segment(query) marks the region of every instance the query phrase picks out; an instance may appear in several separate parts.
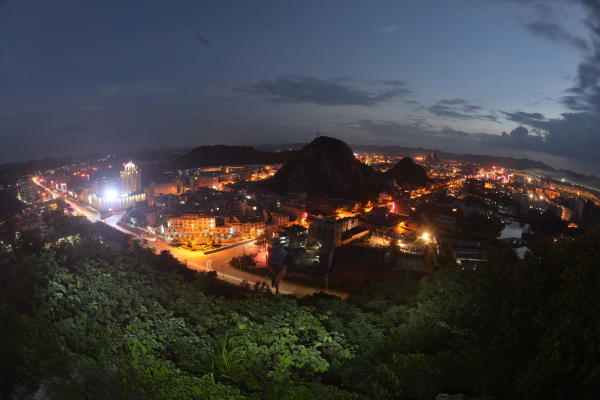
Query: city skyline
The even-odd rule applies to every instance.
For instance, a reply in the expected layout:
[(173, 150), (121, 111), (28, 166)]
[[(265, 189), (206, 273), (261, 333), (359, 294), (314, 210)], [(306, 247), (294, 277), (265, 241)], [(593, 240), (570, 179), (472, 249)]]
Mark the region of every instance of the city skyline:
[(111, 151), (121, 148), (191, 147), (200, 144), (252, 144), (309, 142), (317, 131), (350, 143), (432, 148), (450, 152), (525, 157), (587, 175), (600, 173), (596, 152), (600, 150), (598, 84), (600, 6), (592, 1), (494, 1), (449, 2), (431, 1), (400, 5), (390, 1), (373, 6), (346, 2), (197, 4), (192, 2), (165, 3), (59, 2), (4, 2), (0, 7), (0, 86), (0, 133), (3, 143), (0, 160), (4, 162)]

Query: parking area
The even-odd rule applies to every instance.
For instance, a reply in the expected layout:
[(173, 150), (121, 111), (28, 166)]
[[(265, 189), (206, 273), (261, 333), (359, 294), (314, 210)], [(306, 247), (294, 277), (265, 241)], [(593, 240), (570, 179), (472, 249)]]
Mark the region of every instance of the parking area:
[(299, 261), (298, 265), (299, 267), (313, 265), (314, 261), (318, 261), (317, 255), (319, 250), (318, 246), (314, 245), (307, 247), (306, 251), (302, 252), (292, 252), (293, 256), (292, 262), (293, 264), (297, 260)]

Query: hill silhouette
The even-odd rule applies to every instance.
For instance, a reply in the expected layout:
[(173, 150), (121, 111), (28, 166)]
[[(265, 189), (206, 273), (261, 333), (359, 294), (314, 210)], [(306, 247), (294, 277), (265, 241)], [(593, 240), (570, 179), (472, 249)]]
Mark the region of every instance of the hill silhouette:
[(299, 190), (304, 191), (315, 190), (330, 196), (345, 196), (356, 199), (364, 199), (377, 193), (382, 187), (382, 177), (380, 173), (356, 159), (351, 149), (345, 142), (331, 137), (322, 136), (315, 139), (301, 150), (271, 178), (261, 183), (260, 186), (282, 193)]
[(397, 163), (394, 167), (388, 170), (383, 174), (386, 179), (395, 178), (397, 184), (401, 185), (406, 182), (412, 186), (424, 186), (429, 180), (425, 171), (421, 166), (417, 164), (409, 157), (405, 157)]
[(265, 152), (259, 151), (251, 147), (241, 146), (213, 145), (215, 146), (201, 146), (194, 149), (188, 153), (175, 159), (170, 166), (176, 169), (187, 169), (212, 166), (232, 165), (278, 164), (288, 162), (297, 151), (272, 152)]

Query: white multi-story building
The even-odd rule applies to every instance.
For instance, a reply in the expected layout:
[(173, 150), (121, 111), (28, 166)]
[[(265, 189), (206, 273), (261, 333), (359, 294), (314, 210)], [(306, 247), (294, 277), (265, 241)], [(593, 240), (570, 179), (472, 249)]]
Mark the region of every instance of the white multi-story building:
[(254, 236), (260, 234), (265, 228), (265, 221), (261, 219), (253, 219), (241, 220), (235, 217), (230, 217), (226, 219), (224, 224), (217, 226), (215, 217), (214, 216), (191, 213), (190, 214), (174, 215), (170, 215), (167, 220), (168, 222), (164, 232), (173, 236), (200, 237), (208, 235), (250, 235)]
[(121, 195), (124, 195), (136, 192), (141, 192), (143, 189), (141, 185), (141, 171), (137, 169), (135, 165), (131, 161), (125, 165), (124, 170), (120, 172), (121, 180)]
[(286, 214), (273, 214), (272, 217), (272, 221), (274, 225), (278, 226), (287, 225), (289, 222), (289, 216)]
[(137, 202), (144, 201), (146, 198), (145, 192), (140, 194), (136, 194), (123, 197), (99, 197), (95, 195), (88, 195), (88, 203), (98, 209), (103, 210), (111, 210), (115, 211), (124, 209), (131, 206), (135, 206)]
[(215, 217), (193, 213), (192, 214), (170, 215), (167, 219), (167, 227), (164, 232), (176, 235), (190, 237), (215, 233), (216, 223)]
[(231, 233), (229, 234), (242, 235), (255, 235), (261, 233), (265, 228), (265, 223), (264, 219), (260, 218), (251, 218), (245, 219), (232, 216), (225, 220), (225, 225)]

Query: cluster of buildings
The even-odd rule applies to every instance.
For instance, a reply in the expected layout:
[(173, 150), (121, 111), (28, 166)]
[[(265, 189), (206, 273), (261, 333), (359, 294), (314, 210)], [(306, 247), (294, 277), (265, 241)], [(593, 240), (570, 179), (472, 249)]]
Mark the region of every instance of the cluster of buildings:
[(4, 185), (0, 185), (0, 190), (5, 190), (14, 196), (21, 201), (27, 204), (32, 204), (38, 200), (42, 200), (42, 192), (39, 188), (35, 183), (28, 179), (19, 179), (16, 183), (7, 185), (4, 188)]
[[(256, 238), (268, 231), (267, 246), (288, 251), (314, 244), (330, 254), (338, 247), (371, 232), (382, 234), (392, 234), (400, 225), (409, 226), (409, 214), (419, 205), (443, 203), (449, 196), (460, 198), (466, 191), (488, 204), (497, 205), (500, 209), (505, 202), (513, 209), (501, 210), (524, 214), (530, 209), (550, 210), (565, 221), (580, 221), (594, 209), (594, 200), (584, 193), (571, 193), (569, 188), (545, 183), (533, 176), (495, 168), (487, 171), (469, 163), (441, 162), (433, 155), (416, 159), (427, 171), (430, 181), (425, 187), (415, 188), (390, 180), (385, 191), (379, 195), (379, 207), (368, 208), (366, 216), (357, 217), (357, 211), (368, 206), (345, 198), (309, 197), (306, 192), (289, 192), (284, 195), (251, 191), (243, 182), (265, 179), (273, 176), (282, 165), (256, 165), (207, 167), (167, 172), (166, 183), (153, 183), (143, 188), (141, 168), (129, 161), (118, 173), (119, 181), (118, 187), (97, 179), (90, 181), (90, 173), (94, 174), (97, 168), (89, 166), (78, 170), (72, 167), (43, 176), (45, 184), (74, 198), (80, 203), (99, 210), (126, 210), (125, 219), (131, 224), (163, 235), (169, 238), (189, 240), (199, 244), (209, 237), (224, 239), (235, 238)], [(367, 154), (355, 155), (361, 161), (381, 169), (394, 165), (400, 158)], [(13, 188), (21, 199), (32, 199), (39, 195), (39, 189), (31, 181), (22, 180)], [(456, 230), (457, 222), (452, 213), (438, 213), (435, 218), (437, 226), (449, 231)]]
[[(532, 202), (534, 208), (540, 211), (550, 211), (565, 221), (581, 221), (586, 216), (591, 215), (594, 207), (594, 202), (590, 199), (586, 200), (582, 198), (571, 197), (567, 198), (559, 197), (551, 199), (547, 196), (540, 195), (537, 200)], [(523, 201), (522, 196), (518, 200)]]
[(274, 164), (272, 165), (249, 165), (231, 166), (205, 167), (183, 170), (179, 170), (179, 176), (187, 180), (190, 186), (199, 186), (222, 190), (227, 190), (226, 185), (230, 184), (237, 181), (256, 181), (269, 178), (274, 175), (279, 168), (281, 168), (282, 164)]
[(512, 175), (508, 175), (510, 179), (506, 181), (501, 177), (482, 177), (465, 179), (464, 188), (470, 191), (487, 194), (487, 197), (481, 197), (488, 202), (497, 201), (493, 204), (506, 203), (501, 200), (508, 201), (509, 211), (518, 214), (527, 214), (528, 210), (533, 209), (539, 212), (550, 211), (565, 221), (581, 221), (591, 214), (595, 206), (594, 197), (591, 193), (582, 192), (574, 193), (556, 185), (542, 180), (535, 176), (521, 173), (516, 173)]
[[(50, 214), (51, 211), (57, 211), (61, 214), (67, 214), (71, 213), (71, 209), (67, 203), (59, 199), (56, 199), (38, 203), (15, 215), (12, 221), (15, 225), (16, 234), (27, 231), (40, 238), (45, 241), (52, 240), (55, 236), (54, 228)], [(87, 219), (82, 216), (77, 216), (73, 219), (74, 223), (83, 224), (87, 223)]]

